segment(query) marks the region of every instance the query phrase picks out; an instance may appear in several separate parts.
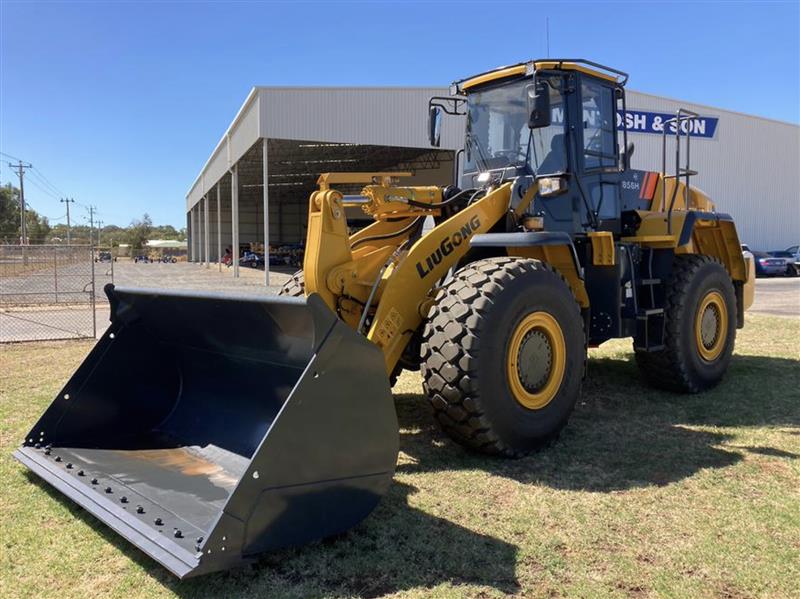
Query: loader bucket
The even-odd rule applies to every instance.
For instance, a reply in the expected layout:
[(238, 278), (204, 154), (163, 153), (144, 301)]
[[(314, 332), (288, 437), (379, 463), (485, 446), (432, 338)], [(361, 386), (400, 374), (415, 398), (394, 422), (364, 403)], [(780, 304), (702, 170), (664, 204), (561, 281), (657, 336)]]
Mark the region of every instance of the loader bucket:
[(350, 529), (369, 514), (391, 483), (398, 451), (398, 427), (381, 350), (340, 321), (319, 298), (235, 297), (218, 294), (118, 288), (105, 287), (111, 304), (111, 325), (14, 454), (29, 469), (181, 578), (224, 569), (254, 560), (263, 551), (302, 544)]

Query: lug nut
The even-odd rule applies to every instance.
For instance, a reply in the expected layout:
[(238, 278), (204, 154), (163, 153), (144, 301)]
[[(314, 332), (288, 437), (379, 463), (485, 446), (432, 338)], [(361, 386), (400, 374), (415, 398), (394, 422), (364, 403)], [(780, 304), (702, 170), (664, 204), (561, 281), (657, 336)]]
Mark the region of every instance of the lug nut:
[(105, 493), (110, 494), (112, 493), (112, 488), (109, 486), (108, 485), (105, 489)]
[(137, 507), (136, 512), (139, 514), (144, 514), (145, 512), (144, 508), (140, 505), (138, 506)]
[(126, 496), (122, 496), (120, 500), (122, 504), (123, 503), (128, 503), (128, 498)]
[(56, 456), (55, 459), (56, 462), (61, 462), (62, 460), (63, 459), (59, 456)]
[(177, 529), (176, 529), (174, 533), (174, 537), (177, 538), (183, 538), (183, 536), (181, 530)]
[(93, 485), (97, 485), (98, 483), (98, 479), (96, 478), (92, 478), (91, 483)]
[(49, 448), (45, 448), (44, 453), (44, 455), (48, 455), (48, 457), (51, 453), (51, 449)]
[(159, 517), (157, 517), (156, 519), (155, 517), (154, 524), (157, 526), (162, 526), (163, 524), (163, 520)]
[(73, 469), (73, 464), (71, 463), (67, 463), (66, 466), (67, 469)]
[(85, 476), (85, 473), (82, 469), (77, 472), (78, 476)]
[(204, 538), (205, 537), (201, 536), (197, 538), (196, 542), (199, 544), (201, 544), (203, 542)]
[(41, 444), (37, 442), (37, 443), (34, 444), (35, 449), (39, 449), (41, 448)]

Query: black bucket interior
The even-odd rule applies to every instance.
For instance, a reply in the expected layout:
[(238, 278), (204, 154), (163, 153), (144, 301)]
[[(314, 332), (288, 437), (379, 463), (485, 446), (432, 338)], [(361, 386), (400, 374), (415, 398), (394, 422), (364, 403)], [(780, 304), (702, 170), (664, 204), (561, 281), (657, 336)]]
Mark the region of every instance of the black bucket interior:
[(397, 422), (382, 351), (338, 319), (317, 295), (302, 298), (242, 297), (108, 287), (113, 312), (111, 326), (39, 420), (14, 455), (22, 463), (182, 578), (250, 562), (261, 551), (296, 545), (338, 534), (356, 525), (372, 511), (391, 482), (398, 452)]
[(108, 478), (132, 491), (129, 498), (147, 499), (200, 531), (209, 531), (312, 356), (316, 342), (313, 316), (303, 304), (203, 298), (186, 295), (132, 294), (116, 291), (118, 319), (103, 343), (99, 344), (53, 406), (55, 422), (45, 416), (42, 423), (54, 454), (101, 481)]

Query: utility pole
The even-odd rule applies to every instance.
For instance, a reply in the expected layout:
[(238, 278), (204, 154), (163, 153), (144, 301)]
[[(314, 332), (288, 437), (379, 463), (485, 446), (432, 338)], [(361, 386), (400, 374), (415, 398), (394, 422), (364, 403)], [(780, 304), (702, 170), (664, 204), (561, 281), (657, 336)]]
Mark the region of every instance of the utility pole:
[(69, 246), (71, 243), (71, 232), (70, 213), (70, 209), (69, 204), (75, 202), (75, 200), (71, 198), (63, 198), (59, 201), (66, 204), (67, 233), (67, 245)]
[(94, 213), (95, 207), (90, 205), (88, 208), (89, 214), (90, 226), (89, 245), (91, 246), (93, 241), (94, 223)]
[(97, 242), (98, 247), (100, 244), (100, 236), (102, 229), (103, 224), (104, 226), (104, 221), (98, 219), (97, 224), (97, 236), (96, 234)]
[(13, 169), (16, 168), (20, 184), (20, 201), (21, 223), (21, 245), (26, 245), (28, 241), (27, 236), (26, 210), (24, 194), (24, 178), (25, 170), (32, 168), (32, 164), (19, 161), (16, 165), (9, 162), (8, 166)]

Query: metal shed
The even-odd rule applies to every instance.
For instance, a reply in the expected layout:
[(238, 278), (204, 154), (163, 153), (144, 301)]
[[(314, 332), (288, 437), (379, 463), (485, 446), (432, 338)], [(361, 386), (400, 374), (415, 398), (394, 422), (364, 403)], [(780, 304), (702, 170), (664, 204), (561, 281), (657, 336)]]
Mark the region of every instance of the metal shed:
[[(461, 145), (461, 127), (453, 120), (443, 130), (442, 147), (434, 149), (429, 146), (425, 129), (428, 101), (431, 96), (444, 94), (447, 90), (436, 88), (291, 88), (256, 87), (251, 92), (187, 194), (186, 203), (190, 260), (208, 265), (219, 261), (226, 248), (238, 248), (247, 243), (288, 243), (304, 241), (307, 200), (321, 172), (336, 171), (411, 170), (415, 175), (408, 181), (413, 184), (444, 184), (452, 179), (454, 150)], [(238, 260), (233, 260), (233, 275), (238, 277)], [(268, 263), (265, 277), (269, 280)]]
[[(208, 265), (219, 260), (226, 248), (237, 248), (246, 243), (294, 243), (304, 241), (308, 199), (320, 172), (339, 171), (411, 170), (415, 175), (408, 184), (447, 184), (452, 181), (455, 151), (463, 146), (463, 119), (445, 118), (441, 148), (430, 148), (426, 132), (428, 98), (449, 93), (446, 88), (361, 88), (257, 87), (253, 89), (186, 195), (190, 260)], [(627, 93), (627, 114), (618, 113), (618, 126), (627, 126), (629, 138), (635, 145), (632, 167), (661, 171), (662, 139), (659, 124), (682, 106), (701, 115), (692, 136), (692, 167), (700, 173), (691, 181), (710, 195), (719, 210), (734, 215), (742, 241), (755, 249), (780, 249), (800, 242), (800, 126), (712, 107), (631, 91)], [(238, 276), (238, 260), (234, 260), (234, 276)]]

